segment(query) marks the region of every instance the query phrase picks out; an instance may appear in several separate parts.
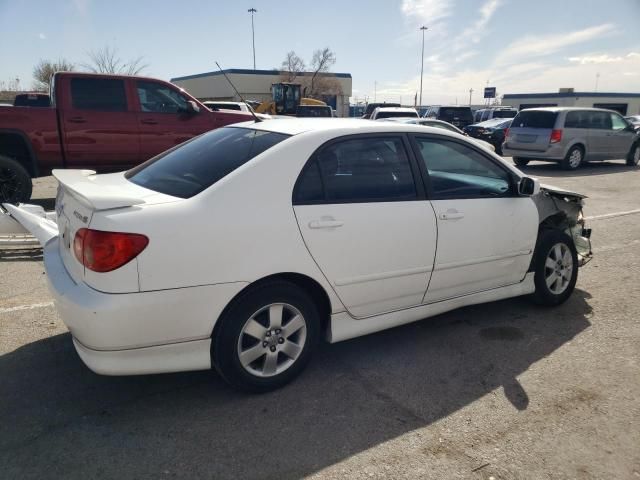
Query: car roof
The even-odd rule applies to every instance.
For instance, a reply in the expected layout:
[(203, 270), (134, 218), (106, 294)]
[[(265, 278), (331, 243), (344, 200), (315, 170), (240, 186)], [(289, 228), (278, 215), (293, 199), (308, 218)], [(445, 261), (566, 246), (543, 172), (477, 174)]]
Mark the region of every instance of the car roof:
[(373, 111), (377, 110), (379, 112), (412, 112), (412, 113), (416, 112), (415, 108), (409, 107), (378, 107)]
[(253, 128), (257, 130), (267, 131), (289, 135), (296, 135), (312, 131), (340, 131), (344, 134), (394, 132), (423, 132), (430, 128), (435, 133), (440, 135), (444, 134), (459, 135), (436, 127), (427, 127), (417, 124), (409, 124), (402, 122), (384, 122), (354, 118), (303, 118), (292, 117), (288, 118), (269, 119), (257, 123), (252, 121), (244, 122), (231, 125), (229, 127)]
[(514, 119), (510, 118), (492, 118), (494, 119), (490, 119), (480, 122), (478, 122), (473, 124), (474, 126), (479, 125), (485, 126), (501, 124), (502, 123), (510, 122)]
[(603, 111), (610, 112), (614, 110), (600, 108), (584, 107), (562, 107), (556, 106), (558, 107), (545, 107), (527, 108), (520, 111), (547, 111), (552, 112), (573, 111)]

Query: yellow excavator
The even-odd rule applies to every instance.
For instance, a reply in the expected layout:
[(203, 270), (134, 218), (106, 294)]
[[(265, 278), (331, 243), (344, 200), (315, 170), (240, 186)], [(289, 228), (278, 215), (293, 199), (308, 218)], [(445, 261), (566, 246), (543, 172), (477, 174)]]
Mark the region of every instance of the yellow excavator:
[(299, 116), (300, 111), (299, 106), (311, 107), (311, 109), (305, 108), (306, 113), (313, 113), (307, 110), (318, 110), (313, 114), (304, 116), (331, 116), (331, 109), (325, 102), (310, 98), (305, 98), (301, 97), (301, 85), (296, 83), (281, 82), (272, 84), (271, 88), (272, 100), (263, 102), (255, 108), (255, 112), (274, 115), (284, 115)]

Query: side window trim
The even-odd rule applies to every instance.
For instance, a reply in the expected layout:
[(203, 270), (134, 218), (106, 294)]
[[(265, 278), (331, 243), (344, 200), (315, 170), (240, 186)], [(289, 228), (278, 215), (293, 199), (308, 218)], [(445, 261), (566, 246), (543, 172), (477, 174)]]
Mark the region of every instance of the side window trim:
[[(292, 193), (292, 205), (342, 204), (357, 203), (387, 203), (401, 201), (424, 201), (427, 197), (420, 167), (419, 159), (415, 155), (411, 141), (406, 133), (365, 133), (361, 134), (350, 134), (334, 138), (320, 145), (310, 156), (300, 171), (293, 188)], [(400, 139), (401, 140), (410, 168), (413, 177), (413, 181), (416, 192), (416, 198), (409, 200), (377, 199), (367, 199), (329, 200), (327, 197), (327, 192), (322, 174), (322, 169), (318, 162), (319, 155), (324, 149), (341, 142), (366, 138), (386, 138)], [(315, 163), (320, 174), (320, 179), (323, 196), (323, 200), (311, 201), (300, 201), (296, 198), (298, 193), (298, 189), (304, 173)]]
[[(502, 165), (494, 159), (487, 155), (478, 147), (462, 142), (457, 139), (426, 133), (411, 133), (409, 136), (413, 153), (417, 162), (424, 185), (427, 200), (432, 201), (445, 199), (438, 198), (434, 193), (432, 188), (428, 171), (423, 161), (421, 161), (422, 155), (417, 140), (419, 138), (439, 140), (444, 140), (463, 145), (491, 162), (495, 166), (496, 166), (505, 173), (509, 180), (509, 190), (508, 194), (497, 198), (502, 198), (517, 197), (515, 186), (516, 182), (514, 175), (509, 169)], [(460, 199), (485, 199), (492, 197), (478, 196), (465, 196)]]

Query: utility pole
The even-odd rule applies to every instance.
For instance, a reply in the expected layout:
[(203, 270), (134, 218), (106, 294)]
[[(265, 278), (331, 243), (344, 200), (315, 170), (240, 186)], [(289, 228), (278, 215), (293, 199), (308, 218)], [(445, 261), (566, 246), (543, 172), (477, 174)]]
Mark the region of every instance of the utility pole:
[(469, 106), (473, 105), (472, 104), (472, 94), (474, 90), (472, 89), (474, 88), (470, 88), (469, 91)]
[(257, 10), (255, 8), (251, 8), (247, 11), (252, 14), (251, 15), (252, 37), (253, 55), (253, 69), (256, 70), (255, 49), (255, 42), (254, 21), (254, 13), (257, 13)]
[(422, 44), (421, 65), (420, 87), (420, 108), (422, 105), (423, 83), (424, 58), (424, 37), (425, 31), (429, 28), (424, 26), (423, 26), (419, 29), (422, 31)]

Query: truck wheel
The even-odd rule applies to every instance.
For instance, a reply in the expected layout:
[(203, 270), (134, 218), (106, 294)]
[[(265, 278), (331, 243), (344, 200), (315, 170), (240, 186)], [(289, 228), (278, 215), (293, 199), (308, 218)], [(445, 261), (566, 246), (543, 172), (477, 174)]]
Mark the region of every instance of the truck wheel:
[(0, 156), (0, 203), (10, 203), (14, 204), (27, 202), (31, 198), (32, 190), (32, 183), (30, 174), (22, 165), (15, 160), (5, 156)]
[(530, 160), (529, 159), (517, 157), (513, 157), (513, 160), (516, 166), (522, 167), (527, 165), (528, 164)]
[(585, 156), (584, 151), (581, 147), (576, 145), (569, 150), (566, 155), (564, 159), (560, 161), (561, 167), (566, 170), (574, 170), (580, 167), (583, 162)]
[(629, 166), (638, 166), (640, 163), (640, 141), (639, 143), (635, 143), (632, 147), (628, 155), (626, 160), (626, 164)]

